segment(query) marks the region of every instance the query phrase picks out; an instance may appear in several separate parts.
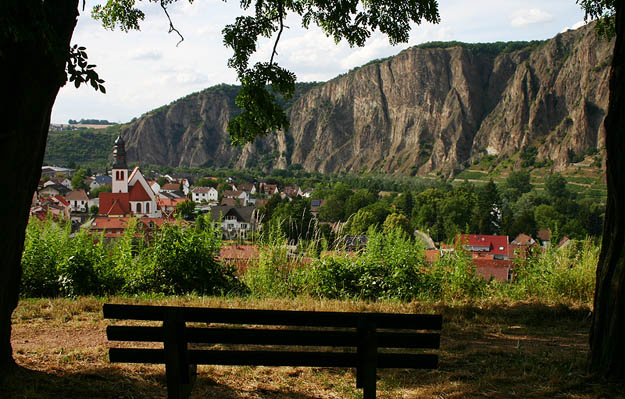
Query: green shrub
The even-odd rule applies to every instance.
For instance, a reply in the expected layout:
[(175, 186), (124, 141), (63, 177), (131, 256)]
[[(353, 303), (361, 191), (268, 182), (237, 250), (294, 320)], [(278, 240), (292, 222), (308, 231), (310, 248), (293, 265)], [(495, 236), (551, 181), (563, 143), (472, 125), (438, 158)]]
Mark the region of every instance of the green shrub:
[(221, 245), (220, 232), (212, 228), (200, 231), (177, 224), (164, 223), (157, 231), (151, 241), (147, 256), (144, 256), (142, 261), (138, 268), (139, 282), (142, 291), (177, 295), (192, 293), (213, 295), (226, 293), (236, 288), (236, 280), (233, 268), (222, 265), (216, 259)]

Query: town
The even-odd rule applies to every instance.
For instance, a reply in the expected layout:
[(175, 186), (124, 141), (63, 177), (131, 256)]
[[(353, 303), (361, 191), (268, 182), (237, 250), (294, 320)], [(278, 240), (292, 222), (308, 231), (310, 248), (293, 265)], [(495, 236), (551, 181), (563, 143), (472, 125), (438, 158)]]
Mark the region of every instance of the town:
[[(345, 202), (341, 205), (332, 194), (321, 199), (313, 197), (323, 191), (310, 188), (303, 189), (296, 185), (280, 187), (276, 184), (260, 182), (237, 182), (230, 178), (205, 177), (198, 180), (203, 185), (194, 185), (189, 179), (163, 175), (146, 180), (139, 166), (128, 169), (124, 140), (118, 136), (113, 149), (113, 162), (110, 175), (94, 176), (73, 173), (71, 169), (52, 167), (43, 167), (40, 188), (33, 199), (31, 215), (42, 220), (51, 217), (71, 220), (73, 229), (86, 228), (95, 235), (102, 234), (108, 240), (123, 236), (130, 219), (137, 219), (147, 232), (179, 219), (191, 225), (198, 215), (206, 215), (215, 226), (219, 228), (224, 241), (219, 258), (245, 269), (252, 257), (258, 256), (257, 240), (272, 217), (298, 219), (295, 228), (286, 229), (293, 258), (298, 256), (297, 246), (299, 239), (308, 238), (313, 234), (311, 225), (328, 240), (339, 243), (328, 247), (354, 253), (363, 249), (367, 242), (367, 230), (378, 223), (383, 226), (399, 226), (409, 235), (423, 244), (426, 259), (431, 262), (459, 248), (470, 253), (475, 273), (487, 280), (508, 281), (514, 278), (514, 261), (539, 248), (544, 250), (552, 245), (559, 249), (571, 243), (569, 236), (561, 235), (552, 243), (553, 231), (548, 228), (537, 229), (533, 224), (535, 236), (520, 230), (514, 237), (496, 234), (502, 219), (496, 193), (487, 193), (491, 200), (481, 209), (488, 217), (481, 223), (485, 231), (469, 232), (456, 229), (443, 235), (446, 239), (441, 241), (441, 232), (435, 233), (436, 225), (429, 225), (426, 231), (413, 228), (402, 210), (416, 207), (410, 193), (397, 196), (388, 206), (391, 211), (381, 211), (377, 199), (392, 196), (390, 192), (380, 191), (375, 198), (360, 198), (373, 196), (353, 189), (352, 202), (360, 200), (360, 207)], [(303, 205), (290, 212), (276, 212), (282, 202), (285, 210), (295, 203)], [(432, 212), (425, 203), (417, 216)], [(341, 207), (351, 208), (350, 214), (343, 213)], [(311, 261), (300, 255), (302, 262)], [(375, 213), (382, 213), (376, 220)], [(84, 187), (72, 190), (76, 186)]]

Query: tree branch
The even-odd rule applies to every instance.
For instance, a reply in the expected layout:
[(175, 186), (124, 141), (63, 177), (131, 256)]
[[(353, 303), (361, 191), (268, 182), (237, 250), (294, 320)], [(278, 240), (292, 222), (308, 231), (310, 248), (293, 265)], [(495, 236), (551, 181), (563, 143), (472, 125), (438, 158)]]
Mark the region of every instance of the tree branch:
[(160, 0), (160, 5), (167, 17), (169, 22), (169, 29), (168, 33), (175, 32), (177, 33), (181, 40), (177, 43), (176, 47), (177, 46), (184, 41), (184, 37), (181, 34), (174, 26), (165, 4), (165, 0)]
[(282, 33), (284, 28), (283, 19), (283, 3), (279, 2), (278, 14), (279, 18), (279, 23), (280, 27), (276, 40), (274, 44), (270, 61), (270, 65), (274, 64), (273, 63), (274, 56), (277, 55), (276, 49)]

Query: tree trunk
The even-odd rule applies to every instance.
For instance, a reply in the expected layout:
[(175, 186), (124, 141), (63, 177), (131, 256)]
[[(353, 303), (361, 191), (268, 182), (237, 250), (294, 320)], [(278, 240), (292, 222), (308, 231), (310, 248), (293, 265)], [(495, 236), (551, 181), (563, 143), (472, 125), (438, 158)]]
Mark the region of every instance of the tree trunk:
[(2, 0), (0, 10), (0, 91), (5, 97), (4, 105), (0, 111), (0, 166), (3, 176), (0, 186), (0, 210), (3, 226), (3, 237), (0, 241), (0, 375), (6, 373), (13, 364), (11, 342), (11, 315), (18, 302), (21, 274), (21, 259), (30, 206), (39, 181), (49, 126), (51, 110), (60, 87), (66, 83), (65, 67), (71, 38), (78, 15), (78, 0)]
[(605, 123), (606, 133), (606, 147), (607, 155), (606, 168), (608, 195), (601, 252), (598, 265), (593, 317), (590, 336), (591, 360), (590, 364), (591, 370), (610, 379), (625, 379), (625, 204), (625, 72), (624, 68), (625, 58), (625, 4), (616, 0), (616, 40), (610, 78), (610, 91), (609, 108)]

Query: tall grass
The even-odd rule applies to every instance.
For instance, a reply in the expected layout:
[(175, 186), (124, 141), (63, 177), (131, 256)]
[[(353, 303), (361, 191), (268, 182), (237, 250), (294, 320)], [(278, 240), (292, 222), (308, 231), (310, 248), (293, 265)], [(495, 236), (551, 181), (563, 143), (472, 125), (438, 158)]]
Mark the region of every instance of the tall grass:
[(259, 256), (251, 261), (246, 271), (238, 277), (233, 269), (216, 261), (221, 243), (220, 232), (208, 225), (200, 227), (167, 224), (147, 238), (134, 221), (130, 222), (123, 237), (108, 242), (103, 236), (89, 236), (85, 230), (72, 234), (69, 226), (53, 222), (33, 220), (28, 226), (23, 260), (22, 297), (42, 297), (119, 294), (135, 295), (148, 294), (182, 295), (187, 294), (249, 296), (255, 298), (313, 297), (323, 299), (363, 299), (368, 301), (387, 300), (406, 302), (415, 300), (432, 302), (473, 300), (493, 298), (497, 299), (524, 300), (592, 302), (599, 248), (591, 239), (576, 242), (564, 248), (531, 251), (526, 258), (518, 260), (513, 269), (514, 279), (509, 282), (487, 281), (476, 275), (470, 256), (461, 250), (446, 254), (433, 263), (426, 262), (423, 243), (408, 236), (400, 229), (382, 231), (372, 228), (367, 232), (368, 242), (358, 252), (347, 252), (340, 239), (330, 252), (325, 237), (320, 234), (311, 234), (309, 240), (300, 240), (297, 246), (290, 245), (284, 230), (278, 225), (268, 227), (260, 243)]

